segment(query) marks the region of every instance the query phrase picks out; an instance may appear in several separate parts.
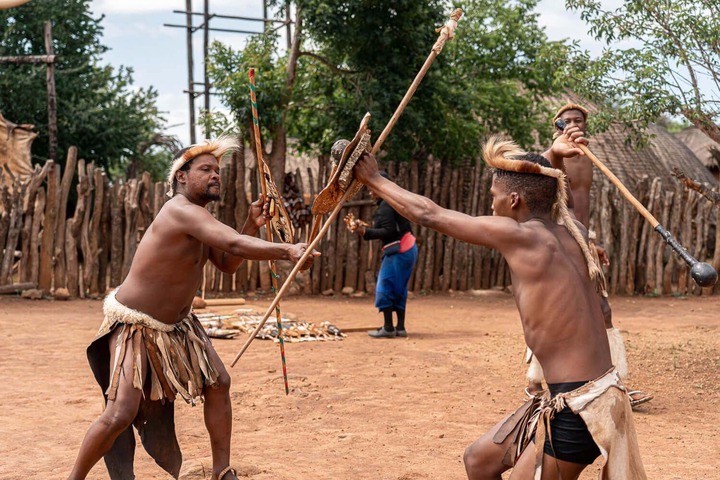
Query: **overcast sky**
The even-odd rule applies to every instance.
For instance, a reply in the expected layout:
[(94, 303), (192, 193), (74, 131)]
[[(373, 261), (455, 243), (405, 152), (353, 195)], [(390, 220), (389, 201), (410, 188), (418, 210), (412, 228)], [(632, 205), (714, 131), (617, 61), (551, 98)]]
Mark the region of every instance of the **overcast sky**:
[[(187, 87), (187, 59), (185, 29), (164, 27), (165, 23), (185, 25), (185, 16), (172, 11), (185, 9), (185, 0), (92, 0), (91, 7), (95, 14), (105, 14), (103, 42), (110, 49), (103, 60), (114, 66), (124, 65), (133, 69), (136, 85), (140, 87), (153, 87), (159, 92), (158, 105), (164, 111), (170, 127), (167, 132), (178, 136), (184, 145), (189, 143), (188, 98), (183, 92)], [(582, 46), (597, 54), (603, 46), (588, 37), (587, 27), (580, 19), (578, 14), (565, 10), (564, 0), (541, 0), (538, 7), (539, 21), (551, 40), (571, 39), (580, 41)], [(210, 0), (210, 13), (257, 18), (262, 17), (262, 0)], [(259, 31), (262, 27), (259, 22), (215, 19), (209, 24), (214, 28), (224, 28), (254, 31)], [(248, 34), (210, 32), (210, 40), (216, 39), (240, 49), (245, 44)], [(195, 81), (202, 81), (202, 31), (194, 34), (195, 68)], [(193, 11), (202, 12), (203, 0), (193, 0)], [(605, 0), (603, 5), (611, 7), (623, 3), (619, 0)], [(217, 98), (211, 100), (211, 108), (222, 108)], [(203, 98), (197, 98), (196, 107), (203, 105)], [(198, 139), (203, 137), (198, 129)], [(201, 22), (199, 16), (196, 25)]]

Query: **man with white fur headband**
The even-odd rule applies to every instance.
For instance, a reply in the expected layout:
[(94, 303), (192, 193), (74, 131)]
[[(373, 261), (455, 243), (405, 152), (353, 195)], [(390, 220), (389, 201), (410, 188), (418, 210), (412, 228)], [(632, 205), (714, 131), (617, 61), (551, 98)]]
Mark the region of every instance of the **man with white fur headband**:
[[(612, 363), (597, 293), (600, 288), (600, 272), (587, 246), (585, 227), (570, 216), (573, 203), (562, 168), (557, 170), (541, 155), (523, 152), (514, 143), (493, 138), (484, 147), (484, 161), (495, 170), (491, 190), (493, 215), (475, 217), (441, 207), (425, 197), (407, 191), (379, 175), (374, 155), (366, 153), (354, 168), (356, 178), (408, 220), (469, 243), (496, 249), (504, 256), (511, 272), (514, 296), (519, 312), (526, 342), (536, 355), (544, 370), (550, 392), (530, 400), (516, 412), (501, 421), (465, 450), (464, 461), (469, 480), (499, 479), (504, 471), (513, 468), (512, 478), (574, 479), (601, 454), (604, 458), (602, 475), (604, 479), (633, 480), (646, 478), (641, 461), (630, 407), (625, 389)], [(576, 143), (588, 143), (579, 129), (570, 126), (554, 143), (549, 153), (554, 163), (562, 167), (562, 159), (579, 154)]]
[[(251, 204), (247, 220), (239, 233), (213, 217), (205, 207), (210, 202), (220, 199), (220, 162), (223, 156), (238, 147), (232, 138), (223, 137), (182, 149), (174, 158), (168, 179), (171, 199), (166, 202), (148, 228), (139, 244), (127, 276), (121, 285), (106, 298), (104, 306), (105, 317), (97, 337), (86, 350), (91, 368), (103, 392), (106, 404), (103, 414), (89, 427), (69, 479), (82, 479), (103, 456), (111, 479), (134, 478), (133, 467), (135, 440), (132, 425), (137, 429), (144, 447), (160, 466), (176, 479), (179, 475), (182, 457), (175, 433), (173, 404), (177, 395), (189, 403), (204, 402), (205, 422), (209, 434), (213, 460), (212, 479), (237, 479), (230, 465), (230, 449), (232, 414), (229, 392), (230, 377), (203, 328), (191, 310), (192, 301), (202, 281), (205, 264), (209, 261), (224, 273), (233, 274), (245, 259), (299, 261), (308, 245), (271, 243), (254, 237), (268, 217), (267, 206), (262, 198)], [(309, 268), (313, 257), (302, 267)]]
[[(589, 229), (590, 207), (590, 191), (593, 179), (593, 166), (591, 161), (581, 153), (576, 156), (564, 159), (564, 163), (570, 187), (574, 201), (574, 212), (577, 220)], [(603, 312), (613, 364), (617, 369), (623, 382), (628, 378), (628, 371), (627, 355), (622, 335), (618, 329), (613, 326), (612, 319), (612, 312), (605, 291), (598, 298)], [(574, 126), (584, 133), (587, 129), (589, 111), (581, 105), (573, 103), (568, 103), (559, 108), (552, 121), (563, 120), (567, 126)], [(527, 373), (528, 384), (526, 390), (530, 396), (543, 390), (543, 372), (537, 360), (529, 349), (526, 353), (526, 361), (529, 365)], [(597, 262), (609, 267), (609, 260), (603, 248), (594, 244), (593, 232), (590, 232), (589, 247)], [(631, 407), (636, 407), (651, 400), (653, 395), (638, 390), (628, 391)], [(563, 133), (556, 128), (555, 138)]]

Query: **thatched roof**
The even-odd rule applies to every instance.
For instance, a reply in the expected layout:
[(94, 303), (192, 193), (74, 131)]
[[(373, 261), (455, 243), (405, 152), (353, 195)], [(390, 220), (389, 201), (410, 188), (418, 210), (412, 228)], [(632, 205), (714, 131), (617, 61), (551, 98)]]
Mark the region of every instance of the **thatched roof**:
[(675, 135), (704, 163), (707, 169), (715, 172), (720, 171), (720, 144), (712, 140), (695, 126), (690, 126)]
[(637, 150), (625, 143), (627, 134), (621, 127), (615, 126), (608, 131), (591, 138), (590, 148), (601, 161), (606, 164), (621, 181), (629, 187), (633, 186), (645, 175), (669, 180), (669, 185), (676, 181), (671, 174), (673, 167), (677, 167), (689, 176), (699, 182), (706, 182), (714, 185), (716, 181), (712, 174), (691, 150), (675, 136), (659, 126), (651, 125), (649, 133), (654, 137), (649, 140), (649, 145), (645, 148)]

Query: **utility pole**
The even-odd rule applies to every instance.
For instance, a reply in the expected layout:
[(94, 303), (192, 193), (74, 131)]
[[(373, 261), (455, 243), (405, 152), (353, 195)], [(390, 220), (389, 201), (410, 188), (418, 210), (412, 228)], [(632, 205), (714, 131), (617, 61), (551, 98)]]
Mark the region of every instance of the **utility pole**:
[(194, 32), (192, 25), (193, 24), (192, 15), (192, 0), (186, 0), (186, 29), (187, 51), (188, 79), (188, 89), (189, 109), (190, 131), (190, 144), (196, 144), (196, 136), (195, 127), (196, 123), (195, 116), (195, 102), (194, 81), (194, 69), (192, 36)]
[[(204, 60), (204, 89), (205, 111), (210, 112), (210, 84), (208, 76), (208, 62), (209, 40), (209, 23), (210, 19), (209, 12), (209, 0), (204, 0), (204, 24), (203, 22), (204, 40), (203, 52)], [(205, 134), (206, 138), (209, 138), (209, 132), (206, 130)]]
[[(192, 0), (186, 0), (185, 10), (173, 10), (173, 13), (182, 14), (186, 17), (185, 25), (173, 24), (163, 24), (167, 27), (186, 29), (188, 80), (188, 89), (184, 91), (188, 96), (190, 131), (190, 140), (192, 144), (196, 143), (196, 123), (195, 100), (199, 95), (204, 95), (204, 109), (210, 112), (210, 96), (214, 94), (211, 90), (211, 85), (208, 74), (209, 32), (214, 31), (255, 35), (264, 33), (271, 30), (273, 24), (279, 24), (275, 30), (286, 26), (287, 40), (287, 48), (291, 49), (291, 33), (290, 4), (288, 0), (285, 7), (285, 20), (273, 20), (268, 17), (268, 5), (267, 0), (263, 0), (263, 18), (214, 14), (210, 14), (209, 0), (204, 0), (203, 12), (192, 12)], [(204, 75), (203, 82), (195, 82), (194, 75), (193, 34), (201, 28), (203, 32), (203, 61)], [(253, 31), (210, 27), (211, 19), (221, 19), (259, 22), (263, 22), (263, 31)], [(203, 20), (202, 25), (194, 26), (193, 21), (194, 16), (202, 16)], [(196, 86), (203, 86), (202, 91), (195, 90)], [(210, 134), (206, 130), (205, 137)]]

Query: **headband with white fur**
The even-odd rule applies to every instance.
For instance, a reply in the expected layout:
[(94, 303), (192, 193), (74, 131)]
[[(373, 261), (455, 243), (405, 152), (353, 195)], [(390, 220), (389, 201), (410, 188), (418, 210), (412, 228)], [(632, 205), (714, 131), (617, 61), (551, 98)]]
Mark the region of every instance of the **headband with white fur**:
[(568, 194), (567, 177), (561, 170), (545, 166), (529, 161), (516, 158), (527, 154), (518, 145), (511, 141), (503, 141), (496, 137), (491, 137), (485, 145), (483, 151), (484, 160), (490, 166), (496, 169), (510, 172), (536, 174), (557, 178), (557, 191), (556, 200), (553, 206), (552, 215), (554, 221), (563, 224), (580, 247), (586, 260), (590, 277), (596, 283), (596, 289), (601, 293), (605, 292), (604, 278), (590, 251), (587, 243), (571, 216), (567, 207)]
[(213, 140), (204, 140), (204, 143), (192, 145), (180, 156), (174, 159), (168, 175), (168, 186), (169, 190), (167, 194), (171, 198), (174, 194), (173, 185), (176, 173), (187, 163), (197, 157), (203, 154), (212, 154), (219, 162), (225, 154), (231, 151), (237, 150), (238, 146), (235, 138), (230, 135), (223, 135)]

